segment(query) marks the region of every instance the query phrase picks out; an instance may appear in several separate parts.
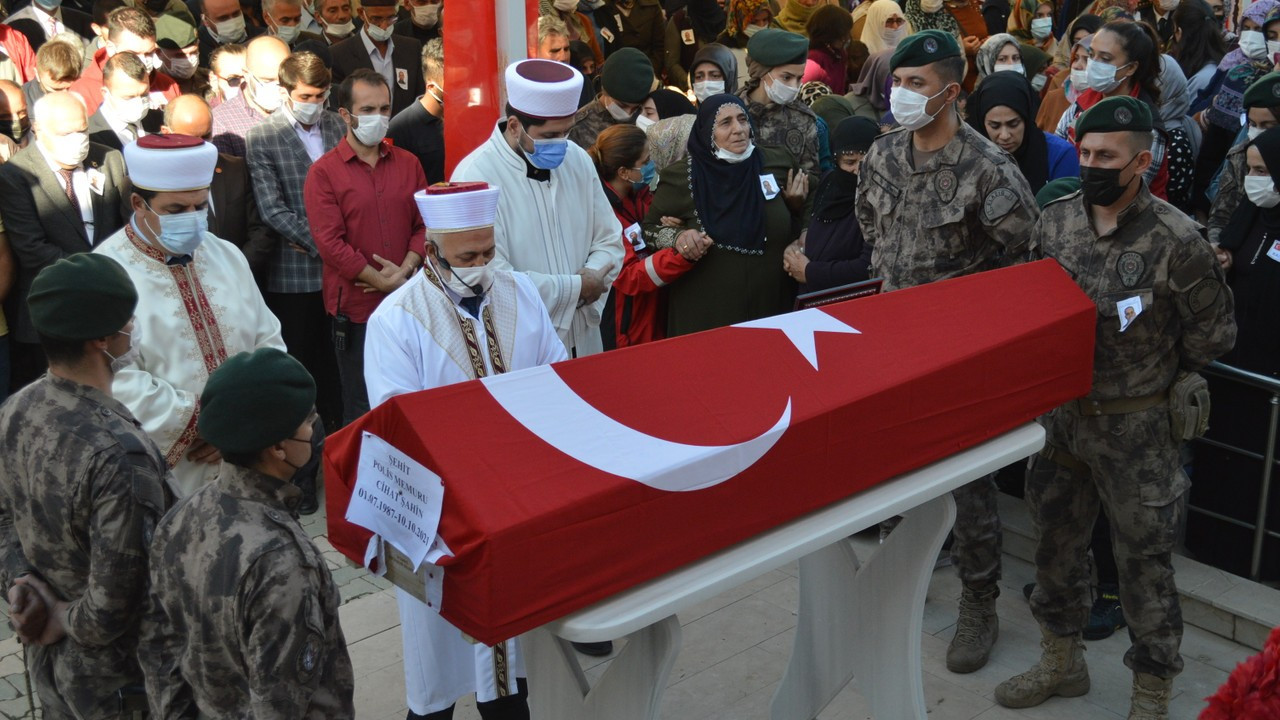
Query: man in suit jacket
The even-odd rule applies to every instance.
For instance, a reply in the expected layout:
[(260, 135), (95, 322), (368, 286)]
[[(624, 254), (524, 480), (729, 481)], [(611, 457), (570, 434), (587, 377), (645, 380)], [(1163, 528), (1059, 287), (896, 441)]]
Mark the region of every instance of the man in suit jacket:
[(295, 53), (305, 51), (313, 52), (320, 57), (327, 67), (331, 65), (331, 58), (328, 44), (320, 34), (302, 30), (302, 0), (262, 0), (263, 18), (269, 33), (287, 43), (291, 51)]
[(163, 121), (162, 110), (149, 109), (149, 94), (150, 72), (137, 55), (130, 52), (120, 52), (108, 59), (103, 69), (103, 102), (89, 118), (88, 128), (90, 141), (122, 151), (125, 145), (145, 135), (157, 133)]
[(49, 8), (39, 2), (33, 1), (7, 17), (5, 23), (24, 35), (33, 51), (37, 51), (49, 39), (60, 32), (69, 31), (83, 37), (87, 41), (93, 39), (92, 19), (89, 14), (71, 7), (55, 4)]
[(330, 431), (341, 426), (341, 406), (336, 361), (322, 297), (322, 264), (309, 227), (303, 196), (304, 182), (313, 163), (342, 140), (347, 128), (338, 115), (322, 107), (331, 83), (331, 73), (315, 53), (303, 52), (292, 55), (279, 66), (279, 84), (288, 94), (287, 100), (261, 123), (249, 130), (246, 140), (248, 165), (255, 198), (264, 221), (281, 239), (274, 248), (267, 273), (266, 303), (280, 321), (287, 349), (314, 375), (319, 389), (317, 408)]
[(209, 67), (209, 56), (216, 47), (229, 43), (245, 43), (267, 31), (264, 27), (246, 24), (244, 13), (238, 0), (200, 0), (198, 7), (200, 8), (198, 33), (200, 60), (200, 66)]
[[(236, 245), (245, 255), (260, 287), (265, 290), (266, 273), (270, 258), (279, 240), (262, 219), (253, 194), (245, 159), (220, 152), (211, 185), (208, 220), (211, 233)], [(173, 100), (166, 106), (161, 133), (185, 135), (207, 139), (212, 135), (212, 117), (209, 105), (199, 95), (187, 94)]]
[(37, 102), (34, 128), (37, 140), (0, 167), (0, 211), (18, 268), (16, 288), (12, 295), (14, 330), (12, 387), (20, 387), (42, 374), (46, 363), (27, 310), (26, 299), (31, 283), (42, 268), (73, 253), (89, 251), (123, 226), (128, 212), (129, 182), (120, 152), (87, 140), (88, 116), (82, 100), (66, 91), (46, 94)]
[(355, 35), (333, 45), (331, 51), (334, 82), (338, 83), (357, 69), (363, 68), (375, 70), (386, 79), (392, 90), (392, 111), (393, 115), (410, 106), (426, 90), (421, 68), (422, 43), (410, 37), (393, 34), (397, 5), (395, 0), (364, 0), (359, 12), (364, 25)]
[[(95, 52), (92, 59), (84, 68), (80, 76), (70, 88), (84, 99), (90, 113), (95, 112), (102, 101), (102, 91), (105, 65), (109, 57), (124, 52), (134, 52), (152, 68), (159, 67), (160, 61), (157, 55), (156, 32), (154, 22), (144, 11), (131, 7), (119, 7), (108, 14), (106, 46)], [(153, 69), (149, 77), (151, 105), (158, 106), (181, 94), (175, 81), (165, 73)]]

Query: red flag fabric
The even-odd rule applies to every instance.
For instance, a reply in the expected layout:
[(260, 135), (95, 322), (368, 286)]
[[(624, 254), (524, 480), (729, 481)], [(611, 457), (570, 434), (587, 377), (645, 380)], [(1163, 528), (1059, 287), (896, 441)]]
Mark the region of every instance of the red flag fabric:
[(454, 554), (439, 561), (445, 573), (440, 613), (463, 631), (487, 644), (509, 638), (883, 481), (983, 442), (1088, 392), (1091, 386), (1095, 306), (1054, 261), (1043, 261), (687, 336), (394, 398), (327, 440), (325, 459), (329, 539), (344, 555), (362, 563), (370, 532), (344, 521), (364, 431), (382, 438), (444, 479), (445, 495), (438, 533)]

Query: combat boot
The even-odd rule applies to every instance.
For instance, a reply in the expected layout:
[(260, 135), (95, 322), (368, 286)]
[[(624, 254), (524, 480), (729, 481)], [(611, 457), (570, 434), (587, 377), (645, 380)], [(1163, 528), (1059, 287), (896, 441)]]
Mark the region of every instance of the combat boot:
[(951, 672), (963, 674), (974, 672), (987, 664), (993, 646), (998, 637), (999, 625), (996, 610), (996, 599), (1000, 593), (997, 585), (979, 592), (964, 587), (960, 601), (956, 632), (947, 650), (946, 666)]
[(1075, 697), (1088, 693), (1090, 689), (1090, 680), (1083, 654), (1085, 646), (1079, 635), (1059, 636), (1042, 628), (1042, 656), (1038, 663), (1029, 670), (1002, 683), (995, 689), (995, 698), (1000, 705), (1011, 708), (1025, 708), (1039, 705), (1052, 696)]
[(1169, 716), (1168, 709), (1171, 691), (1172, 680), (1144, 673), (1135, 673), (1132, 690), (1131, 708), (1127, 720), (1168, 720)]

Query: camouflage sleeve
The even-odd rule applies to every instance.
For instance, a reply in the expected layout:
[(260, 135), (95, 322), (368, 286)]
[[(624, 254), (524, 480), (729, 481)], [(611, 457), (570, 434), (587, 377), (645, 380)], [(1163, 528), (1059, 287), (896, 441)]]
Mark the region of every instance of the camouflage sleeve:
[(303, 717), (312, 697), (316, 692), (331, 649), (326, 646), (326, 631), (321, 600), (321, 579), (314, 570), (303, 566), (303, 560), (294, 550), (268, 552), (256, 561), (243, 578), (238, 598), (240, 623), (243, 630), (241, 651), (250, 683), (251, 716), (258, 720)]
[(153, 530), (164, 505), (162, 482), (156, 472), (131, 462), (129, 454), (104, 457), (86, 467), (87, 481), (93, 489), (94, 500), (89, 521), (90, 567), (85, 593), (69, 603), (67, 635), (77, 642), (89, 646), (107, 646), (135, 627), (149, 586), (147, 552)]
[(1039, 216), (1039, 208), (1027, 182), (1016, 164), (1012, 162), (1004, 162), (996, 166), (996, 174), (988, 185), (981, 201), (980, 220), (989, 235), (1002, 249), (1000, 266), (1011, 266), (1025, 262), (1028, 257), (1028, 243)]
[(195, 720), (198, 716), (198, 711), (191, 688), (181, 674), (180, 660), (185, 641), (185, 629), (166, 613), (161, 598), (153, 591), (148, 598), (147, 608), (140, 625), (138, 655), (145, 681), (147, 694), (153, 717), (169, 720)]
[(1228, 156), (1220, 175), (1218, 191), (1213, 200), (1207, 222), (1209, 241), (1214, 244), (1218, 244), (1221, 234), (1228, 224), (1233, 213), (1238, 206), (1242, 192), (1240, 185), (1239, 171), (1232, 156)]
[(1180, 365), (1183, 370), (1195, 371), (1228, 352), (1234, 345), (1237, 331), (1234, 315), (1234, 304), (1231, 290), (1225, 283), (1225, 276), (1208, 243), (1198, 238), (1183, 244), (1174, 255), (1169, 272), (1169, 286), (1173, 293), (1181, 324), (1180, 353)]
[(13, 521), (13, 517), (5, 503), (0, 503), (0, 552), (4, 553), (0, 557), (0, 596), (4, 595), (12, 585), (16, 578), (29, 573), (33, 573), (34, 569), (29, 563), (21, 546)]
[(858, 191), (855, 201), (855, 213), (866, 244), (870, 247), (874, 247), (876, 237), (876, 227), (874, 223), (876, 211), (870, 202), (866, 190), (870, 175), (868, 170), (878, 154), (877, 145), (873, 143), (866, 155), (860, 167), (858, 183)]

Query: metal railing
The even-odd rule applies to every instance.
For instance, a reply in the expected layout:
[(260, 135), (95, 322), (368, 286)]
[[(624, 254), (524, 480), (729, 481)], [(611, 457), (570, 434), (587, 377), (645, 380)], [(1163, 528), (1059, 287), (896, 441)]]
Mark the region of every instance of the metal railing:
[(1255, 520), (1253, 524), (1199, 507), (1189, 505), (1187, 509), (1253, 531), (1253, 540), (1250, 564), (1250, 578), (1255, 581), (1259, 581), (1264, 541), (1269, 536), (1280, 539), (1280, 532), (1267, 530), (1268, 506), (1272, 479), (1276, 465), (1275, 451), (1277, 429), (1280, 425), (1280, 380), (1220, 363), (1215, 362), (1202, 369), (1203, 373), (1261, 390), (1270, 395), (1269, 426), (1263, 455), (1227, 443), (1203, 437), (1198, 442), (1249, 458), (1262, 461), (1263, 468)]

